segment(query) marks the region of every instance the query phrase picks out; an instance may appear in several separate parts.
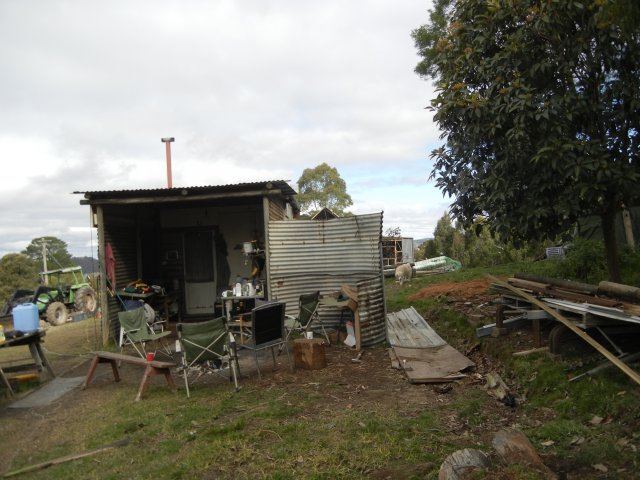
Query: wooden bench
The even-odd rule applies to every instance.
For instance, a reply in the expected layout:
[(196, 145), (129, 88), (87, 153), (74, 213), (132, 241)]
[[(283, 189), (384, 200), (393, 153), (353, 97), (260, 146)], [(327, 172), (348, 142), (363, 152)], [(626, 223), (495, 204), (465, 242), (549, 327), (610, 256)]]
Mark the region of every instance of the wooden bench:
[(83, 390), (87, 388), (93, 377), (99, 363), (110, 363), (111, 365), (115, 381), (119, 383), (120, 379), (118, 368), (118, 362), (123, 362), (136, 365), (145, 366), (145, 371), (138, 390), (135, 401), (141, 400), (150, 378), (156, 375), (163, 374), (170, 389), (175, 392), (177, 390), (169, 369), (176, 367), (176, 363), (155, 360), (149, 361), (143, 358), (113, 352), (101, 351), (93, 352), (94, 356), (90, 366), (89, 370), (82, 386)]

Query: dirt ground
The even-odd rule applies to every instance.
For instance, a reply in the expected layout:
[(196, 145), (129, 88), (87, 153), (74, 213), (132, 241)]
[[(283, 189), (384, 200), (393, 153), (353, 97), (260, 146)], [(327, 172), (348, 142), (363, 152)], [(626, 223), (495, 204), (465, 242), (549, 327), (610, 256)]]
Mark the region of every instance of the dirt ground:
[(429, 297), (434, 298), (445, 296), (457, 299), (463, 299), (466, 301), (472, 301), (479, 298), (483, 300), (487, 297), (487, 292), (492, 281), (485, 277), (463, 282), (440, 283), (431, 285), (426, 287), (409, 297), (410, 301)]
[[(520, 409), (507, 406), (497, 400), (488, 402), (489, 408), (483, 407), (481, 422), (467, 422), (456, 410), (456, 402), (472, 395), (486, 395), (484, 374), (500, 368), (492, 360), (482, 355), (476, 345), (468, 345), (468, 351), (461, 351), (478, 365), (463, 379), (452, 383), (413, 385), (408, 382), (403, 372), (392, 368), (388, 350), (383, 347), (365, 349), (361, 357), (357, 359), (357, 353), (343, 345), (327, 347), (327, 369), (310, 371), (297, 369), (291, 372), (286, 368), (286, 358), (284, 354), (278, 357), (279, 367), (273, 372), (269, 359), (263, 362), (263, 379), (260, 383), (256, 375), (250, 375), (245, 384), (260, 386), (276, 385), (280, 388), (296, 390), (303, 388), (320, 395), (327, 395), (327, 401), (323, 403), (327, 415), (339, 410), (354, 408), (376, 411), (391, 409), (416, 416), (426, 409), (436, 412), (442, 423), (442, 435), (454, 442), (466, 438), (469, 444), (490, 445), (492, 436), (502, 428), (518, 425), (522, 428), (548, 421), (553, 413), (542, 408), (535, 418), (523, 415)], [(3, 437), (12, 439), (12, 447), (4, 451), (3, 464), (10, 467), (13, 458), (20, 457), (40, 448), (50, 448), (58, 442), (56, 426), (95, 415), (99, 408), (101, 399), (117, 389), (129, 388), (134, 398), (141, 375), (140, 368), (122, 365), (122, 383), (116, 385), (112, 380), (110, 369), (104, 367), (87, 390), (74, 390), (48, 406), (31, 409), (6, 409), (7, 399), (0, 408), (0, 431)], [(88, 367), (89, 352), (96, 349), (100, 335), (99, 324), (92, 319), (47, 329), (44, 346), (55, 371), (63, 377), (85, 376)], [(461, 302), (488, 303), (486, 292), (488, 284), (484, 279), (471, 282), (432, 286), (418, 292), (413, 297), (446, 295)], [(370, 472), (371, 478), (399, 478), (420, 477), (438, 467), (433, 465), (411, 465), (397, 471)], [(340, 386), (339, 390), (332, 389), (331, 394), (325, 393), (322, 386), (329, 383)], [(154, 377), (153, 384), (164, 387), (163, 377)], [(175, 375), (180, 394), (184, 394), (180, 378)], [(25, 422), (29, 423), (30, 429), (24, 430)], [(0, 361), (7, 360), (0, 355)]]

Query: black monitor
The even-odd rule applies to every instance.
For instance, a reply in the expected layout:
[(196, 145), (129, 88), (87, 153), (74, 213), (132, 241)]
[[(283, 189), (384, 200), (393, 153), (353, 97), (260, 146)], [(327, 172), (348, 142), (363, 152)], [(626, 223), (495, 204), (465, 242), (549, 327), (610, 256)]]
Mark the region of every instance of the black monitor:
[(286, 305), (284, 302), (273, 302), (258, 306), (252, 310), (252, 332), (253, 342), (255, 346), (263, 346), (268, 344), (281, 342), (283, 337), (285, 309)]

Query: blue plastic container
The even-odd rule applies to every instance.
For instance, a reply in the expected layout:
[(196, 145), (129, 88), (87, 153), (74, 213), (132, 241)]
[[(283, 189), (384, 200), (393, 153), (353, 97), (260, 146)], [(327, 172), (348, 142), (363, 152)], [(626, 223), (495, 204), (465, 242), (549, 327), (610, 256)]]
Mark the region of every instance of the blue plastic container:
[(14, 328), (15, 331), (30, 332), (37, 331), (39, 328), (39, 318), (37, 306), (32, 303), (24, 303), (13, 308), (12, 312)]

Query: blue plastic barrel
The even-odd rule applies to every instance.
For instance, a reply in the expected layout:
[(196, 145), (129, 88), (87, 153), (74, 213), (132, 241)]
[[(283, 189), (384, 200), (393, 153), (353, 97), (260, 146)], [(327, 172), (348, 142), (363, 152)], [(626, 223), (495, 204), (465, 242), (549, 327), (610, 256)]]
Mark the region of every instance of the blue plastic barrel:
[(39, 318), (37, 306), (32, 303), (26, 303), (14, 307), (12, 311), (14, 330), (25, 332), (32, 332), (39, 329)]

